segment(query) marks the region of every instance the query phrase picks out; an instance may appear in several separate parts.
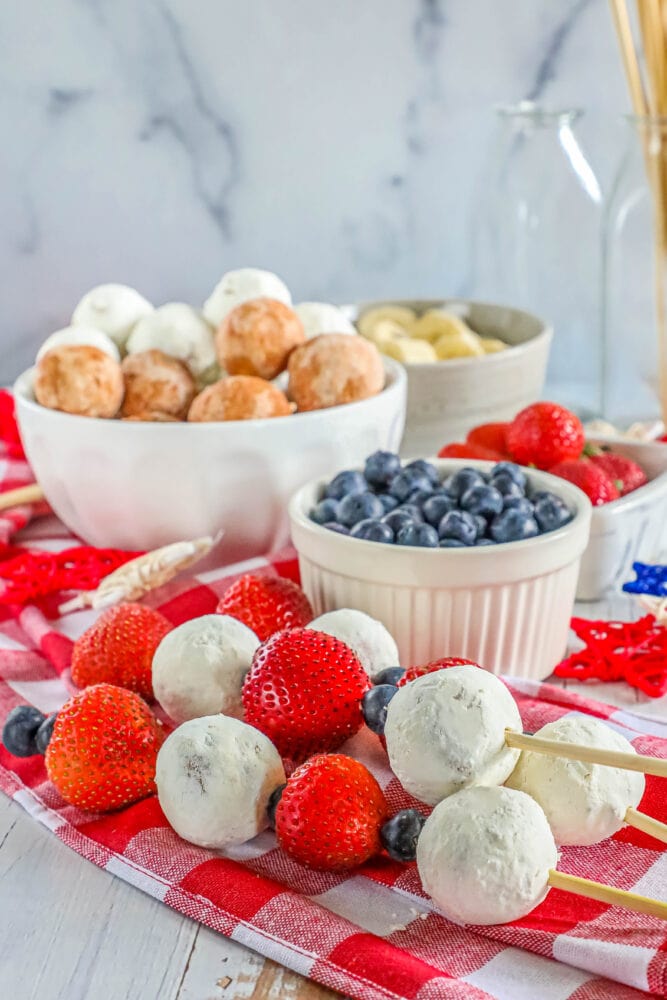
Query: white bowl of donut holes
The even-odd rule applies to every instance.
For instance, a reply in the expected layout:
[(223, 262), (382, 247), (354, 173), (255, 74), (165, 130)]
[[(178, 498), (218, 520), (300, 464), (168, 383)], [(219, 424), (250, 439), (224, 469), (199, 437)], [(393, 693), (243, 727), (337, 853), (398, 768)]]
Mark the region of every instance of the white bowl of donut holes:
[(276, 275), (250, 268), (226, 273), (200, 311), (182, 302), (155, 308), (133, 289), (120, 285), (103, 285), (87, 293), (75, 309), (71, 325), (49, 336), (39, 352), (35, 367), (21, 374), (15, 385), (17, 417), (27, 457), (55, 513), (84, 541), (100, 546), (148, 550), (181, 539), (223, 533), (217, 555), (229, 563), (273, 551), (288, 542), (287, 500), (302, 483), (342, 466), (355, 465), (376, 448), (398, 449), (405, 421), (406, 376), (403, 368), (359, 335), (336, 307), (321, 302), (292, 306), (288, 290)]

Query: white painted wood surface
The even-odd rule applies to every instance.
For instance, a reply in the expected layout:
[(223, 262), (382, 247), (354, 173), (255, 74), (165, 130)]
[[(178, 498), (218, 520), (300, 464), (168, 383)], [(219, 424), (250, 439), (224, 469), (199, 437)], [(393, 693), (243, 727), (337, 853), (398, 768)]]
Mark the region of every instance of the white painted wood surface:
[[(234, 942), (199, 925), (81, 858), (26, 815), (20, 807), (0, 794), (0, 998), (11, 1000), (276, 1000), (324, 1000), (336, 995), (278, 966)], [(640, 698), (623, 684), (584, 689), (591, 696), (658, 718), (667, 719), (667, 698), (656, 702)], [(616, 617), (630, 619), (638, 614), (635, 600), (621, 596), (605, 603), (580, 605), (576, 613), (589, 618)]]

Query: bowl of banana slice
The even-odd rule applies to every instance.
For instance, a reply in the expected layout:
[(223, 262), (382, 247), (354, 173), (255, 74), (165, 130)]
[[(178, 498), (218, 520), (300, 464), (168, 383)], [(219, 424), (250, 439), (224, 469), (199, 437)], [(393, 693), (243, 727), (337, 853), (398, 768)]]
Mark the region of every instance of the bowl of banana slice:
[(435, 454), (446, 441), (463, 440), (471, 428), (483, 423), (512, 419), (521, 409), (541, 397), (552, 336), (552, 329), (538, 317), (517, 308), (462, 299), (371, 301), (346, 307), (346, 314), (355, 324), (359, 333), (374, 342), (381, 352), (406, 366), (408, 386), (407, 421), (401, 452), (406, 457)]

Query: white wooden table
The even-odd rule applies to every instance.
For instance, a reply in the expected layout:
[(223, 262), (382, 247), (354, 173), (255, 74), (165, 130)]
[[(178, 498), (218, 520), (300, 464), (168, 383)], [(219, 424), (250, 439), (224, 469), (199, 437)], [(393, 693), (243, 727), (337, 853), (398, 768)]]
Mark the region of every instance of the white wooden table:
[[(230, 1000), (319, 1000), (335, 997), (333, 993), (283, 969), (234, 942), (199, 925), (81, 858), (24, 813), (20, 807), (0, 794), (0, 997), (15, 1000)], [(584, 689), (592, 697), (667, 720), (667, 701), (640, 700), (626, 685), (603, 685)], [(637, 615), (635, 600), (621, 596), (608, 602), (577, 606), (577, 614), (591, 618), (617, 617), (629, 619)]]

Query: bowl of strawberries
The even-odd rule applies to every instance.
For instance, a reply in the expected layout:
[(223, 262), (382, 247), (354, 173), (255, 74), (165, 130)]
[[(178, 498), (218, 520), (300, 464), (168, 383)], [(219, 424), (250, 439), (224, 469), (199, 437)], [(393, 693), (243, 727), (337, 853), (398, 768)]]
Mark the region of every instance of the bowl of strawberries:
[(527, 406), (512, 421), (483, 424), (471, 429), (465, 441), (449, 443), (440, 449), (439, 457), (500, 461), (510, 459), (522, 465), (538, 468), (573, 483), (588, 496), (593, 506), (590, 539), (582, 560), (576, 599), (586, 601), (598, 600), (619, 588), (629, 575), (633, 561), (657, 562), (667, 543), (667, 445), (630, 440), (626, 438), (586, 437), (583, 426), (574, 413), (555, 403), (544, 401)]

